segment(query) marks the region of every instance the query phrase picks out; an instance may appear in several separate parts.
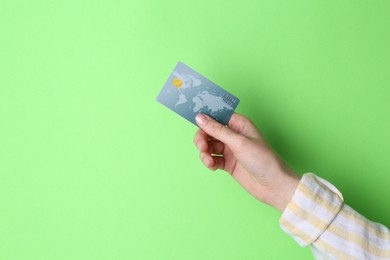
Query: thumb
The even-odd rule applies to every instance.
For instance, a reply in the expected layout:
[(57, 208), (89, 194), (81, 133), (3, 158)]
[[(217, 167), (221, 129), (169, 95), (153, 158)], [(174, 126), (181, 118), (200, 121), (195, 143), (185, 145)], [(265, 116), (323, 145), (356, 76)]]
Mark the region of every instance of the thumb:
[(223, 125), (212, 118), (204, 114), (199, 113), (196, 117), (196, 122), (200, 128), (210, 136), (211, 136), (232, 147), (236, 147), (241, 143), (244, 138), (244, 137), (231, 129)]

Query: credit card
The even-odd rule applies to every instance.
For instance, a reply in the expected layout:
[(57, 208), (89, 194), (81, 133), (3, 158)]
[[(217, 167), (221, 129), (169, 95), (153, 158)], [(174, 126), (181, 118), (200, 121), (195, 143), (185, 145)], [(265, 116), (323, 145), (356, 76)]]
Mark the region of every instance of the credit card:
[(162, 89), (157, 98), (157, 101), (172, 110), (197, 126), (195, 118), (198, 113), (203, 113), (210, 116), (222, 124), (227, 125), (239, 102), (239, 99), (181, 62), (178, 62)]

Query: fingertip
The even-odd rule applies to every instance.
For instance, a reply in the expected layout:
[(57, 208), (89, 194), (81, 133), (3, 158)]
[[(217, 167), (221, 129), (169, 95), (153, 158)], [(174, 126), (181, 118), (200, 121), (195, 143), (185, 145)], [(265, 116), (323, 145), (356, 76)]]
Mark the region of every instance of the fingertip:
[(214, 161), (212, 157), (208, 154), (204, 153), (201, 153), (201, 159), (203, 163), (207, 168), (211, 169), (214, 165)]
[(209, 168), (211, 171), (215, 171), (219, 169), (217, 165), (215, 165), (215, 162), (213, 166)]
[(205, 157), (205, 164), (209, 169), (213, 169), (212, 168), (214, 165), (214, 161), (212, 157), (208, 155), (208, 156)]
[(196, 123), (199, 125), (197, 126), (201, 126), (205, 125), (208, 119), (208, 117), (204, 114), (200, 113), (195, 117)]

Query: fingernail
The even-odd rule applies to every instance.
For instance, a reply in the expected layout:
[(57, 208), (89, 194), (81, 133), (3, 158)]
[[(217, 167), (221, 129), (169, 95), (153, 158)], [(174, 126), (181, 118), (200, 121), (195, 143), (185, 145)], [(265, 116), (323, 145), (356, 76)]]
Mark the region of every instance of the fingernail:
[(207, 119), (207, 117), (203, 114), (199, 113), (196, 117), (196, 121), (197, 123), (202, 125), (206, 123)]

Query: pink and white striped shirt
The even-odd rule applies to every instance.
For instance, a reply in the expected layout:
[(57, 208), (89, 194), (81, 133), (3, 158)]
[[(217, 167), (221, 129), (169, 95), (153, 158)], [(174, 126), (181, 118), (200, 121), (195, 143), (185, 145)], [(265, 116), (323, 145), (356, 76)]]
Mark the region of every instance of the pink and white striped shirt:
[(310, 246), (316, 259), (390, 259), (390, 232), (388, 228), (378, 223), (374, 223), (355, 211), (350, 207), (343, 203), (343, 198), (340, 192), (331, 184), (325, 180), (311, 173), (306, 173), (303, 176), (290, 202), (280, 218), (280, 226), (286, 233), (290, 235), (302, 246)]

